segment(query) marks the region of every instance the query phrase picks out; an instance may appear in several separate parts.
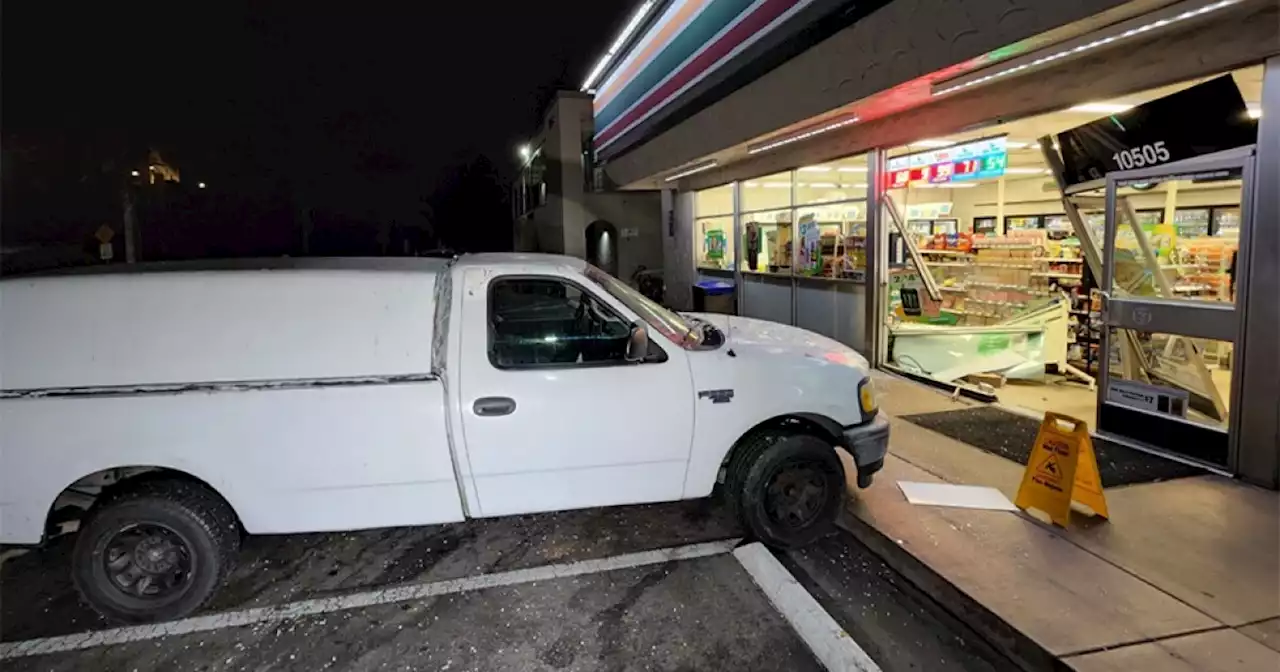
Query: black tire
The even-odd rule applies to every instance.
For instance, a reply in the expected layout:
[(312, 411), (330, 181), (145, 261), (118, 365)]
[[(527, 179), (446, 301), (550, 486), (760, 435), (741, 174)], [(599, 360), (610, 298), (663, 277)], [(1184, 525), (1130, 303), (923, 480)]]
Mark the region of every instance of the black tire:
[[(80, 528), (73, 553), (72, 574), (83, 600), (110, 622), (118, 624), (150, 623), (182, 618), (202, 607), (224, 580), (240, 547), (241, 533), (233, 511), (219, 496), (197, 483), (180, 480), (155, 480), (130, 485), (98, 502)], [(113, 568), (121, 562), (128, 564), (124, 571)], [(132, 541), (131, 553), (122, 549)], [(175, 584), (165, 589), (160, 586), (171, 581)]]
[(730, 464), (726, 478), (726, 493), (743, 525), (751, 536), (767, 545), (780, 548), (794, 548), (806, 545), (830, 531), (843, 501), (846, 488), (844, 469), (834, 446), (824, 439), (805, 433), (765, 432), (750, 438)]

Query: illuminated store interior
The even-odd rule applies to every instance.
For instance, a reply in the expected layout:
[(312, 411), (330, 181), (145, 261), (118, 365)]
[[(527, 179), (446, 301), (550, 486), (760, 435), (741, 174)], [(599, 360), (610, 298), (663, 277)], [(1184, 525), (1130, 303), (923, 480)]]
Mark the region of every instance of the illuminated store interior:
[[(1216, 78), (1206, 78), (1105, 101), (1083, 101), (1069, 109), (945, 137), (925, 138), (883, 152), (886, 214), (882, 218), (888, 287), (882, 323), (885, 365), (907, 373), (992, 394), (1003, 402), (1037, 412), (1052, 410), (1080, 417), (1094, 417), (1102, 342), (1099, 325), (1101, 279), (1067, 213), (1062, 188), (1038, 141), (1050, 137), (1056, 157), (1058, 134), (1104, 118), (1122, 124), (1126, 111)], [(699, 191), (694, 197), (694, 258), (701, 277), (726, 277), (737, 271), (741, 314), (801, 325), (863, 348), (863, 337), (840, 338), (840, 332), (860, 333), (866, 321), (868, 156), (860, 155)], [(1239, 175), (1224, 175), (1132, 185), (1119, 190), (1119, 207), (1130, 209), (1139, 226), (1116, 229), (1114, 292), (1213, 302), (1233, 302), (1232, 261), (1239, 243), (1242, 193)], [(1111, 380), (1139, 374), (1119, 364), (1118, 342), (1143, 354), (1143, 380), (1166, 379), (1192, 390), (1181, 402), (1187, 418), (1225, 428), (1231, 376), (1231, 344), (1146, 333), (1113, 334)], [(1097, 255), (1106, 247), (1102, 190), (1071, 196)], [(1262, 65), (1228, 73), (1243, 106), (1242, 116), (1260, 116)], [(1159, 147), (1151, 147), (1149, 156), (1120, 157), (1132, 167), (1160, 163)]]

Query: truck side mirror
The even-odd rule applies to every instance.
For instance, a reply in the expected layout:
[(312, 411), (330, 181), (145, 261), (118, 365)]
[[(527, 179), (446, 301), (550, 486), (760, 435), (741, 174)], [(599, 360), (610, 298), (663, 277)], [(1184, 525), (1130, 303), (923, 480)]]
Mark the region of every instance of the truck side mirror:
[(632, 324), (628, 340), (625, 356), (626, 361), (631, 362), (641, 362), (645, 360), (649, 353), (649, 341), (646, 326), (638, 322)]

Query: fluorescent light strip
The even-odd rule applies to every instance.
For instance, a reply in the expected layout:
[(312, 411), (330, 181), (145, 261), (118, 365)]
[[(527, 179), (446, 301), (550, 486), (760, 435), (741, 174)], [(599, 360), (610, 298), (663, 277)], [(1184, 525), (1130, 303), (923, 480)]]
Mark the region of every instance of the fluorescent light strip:
[(863, 173), (867, 172), (867, 168), (863, 167), (841, 167), (837, 168), (838, 172), (858, 172)]
[(814, 173), (830, 172), (832, 168), (824, 166), (807, 166), (797, 169), (801, 172), (816, 172)]
[(934, 139), (926, 139), (910, 143), (909, 146), (913, 147), (932, 148), (940, 148), (954, 145), (957, 142), (948, 140)]
[(1115, 114), (1123, 112), (1133, 108), (1134, 106), (1130, 104), (1120, 103), (1087, 103), (1071, 107), (1067, 111), (1071, 112), (1103, 114)]
[(1049, 172), (1049, 169), (1040, 168), (1018, 167), (1004, 169), (1005, 174), (1029, 174), (1033, 175), (1040, 174), (1045, 174)]
[(1251, 119), (1260, 119), (1262, 115), (1262, 111), (1260, 106), (1255, 106), (1251, 105), (1247, 107), (1247, 116)]
[(594, 86), (608, 65), (638, 28), (644, 19), (654, 7), (656, 0), (646, 0), (635, 12), (622, 31), (614, 41), (606, 53), (601, 57), (584, 82), (581, 88), (582, 92), (588, 91)]
[(1084, 44), (1054, 52), (1031, 61), (997, 71), (987, 75), (935, 90), (932, 95), (939, 96), (965, 89), (1042, 65), (1135, 36), (1239, 3), (1242, 0), (1220, 0), (1193, 10), (1188, 10), (1170, 17), (1146, 23), (1117, 34), (1099, 38)]
[(713, 160), (703, 164), (692, 167), (672, 175), (665, 178), (665, 182), (670, 182), (678, 180), (684, 177), (698, 173), (719, 166), (718, 161)]
[(857, 116), (835, 122), (795, 135), (752, 148), (748, 148), (748, 154), (755, 154), (771, 150), (788, 144), (807, 139), (820, 134), (853, 124), (859, 121)]

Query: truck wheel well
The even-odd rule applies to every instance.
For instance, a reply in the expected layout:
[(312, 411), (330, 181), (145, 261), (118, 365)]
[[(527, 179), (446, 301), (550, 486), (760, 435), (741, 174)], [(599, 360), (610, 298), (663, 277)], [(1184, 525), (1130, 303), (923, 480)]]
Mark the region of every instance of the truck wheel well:
[[(105, 469), (86, 475), (63, 489), (53, 501), (46, 516), (45, 539), (62, 533), (61, 525), (68, 522), (77, 521), (101, 502), (119, 494), (156, 481), (182, 481), (192, 483), (206, 490), (223, 501), (234, 514), (236, 510), (218, 491), (206, 482), (184, 471), (170, 468), (140, 465)], [(236, 519), (239, 524), (238, 513)]]
[(819, 414), (807, 413), (798, 413), (778, 416), (755, 425), (738, 439), (728, 453), (721, 465), (721, 471), (716, 480), (722, 483), (725, 468), (750, 441), (753, 437), (766, 432), (781, 432), (811, 435), (828, 442), (833, 446), (839, 445), (842, 439), (842, 426), (833, 419)]

